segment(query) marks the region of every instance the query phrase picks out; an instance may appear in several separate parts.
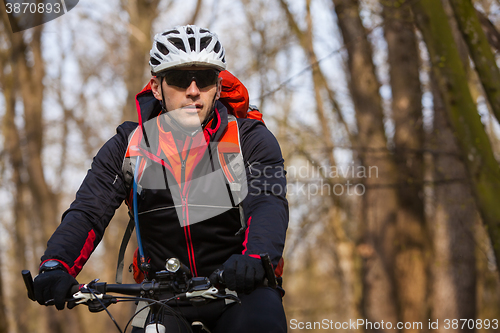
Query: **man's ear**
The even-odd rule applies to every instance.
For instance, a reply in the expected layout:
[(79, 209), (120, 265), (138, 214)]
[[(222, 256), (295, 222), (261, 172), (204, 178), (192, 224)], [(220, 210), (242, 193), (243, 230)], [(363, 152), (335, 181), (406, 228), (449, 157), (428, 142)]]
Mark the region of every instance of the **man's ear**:
[(218, 77), (217, 84), (216, 100), (218, 100), (220, 98), (222, 87), (222, 77)]
[(160, 80), (158, 77), (152, 77), (150, 80), (151, 87), (154, 97), (160, 101), (162, 101), (162, 93), (161, 89)]

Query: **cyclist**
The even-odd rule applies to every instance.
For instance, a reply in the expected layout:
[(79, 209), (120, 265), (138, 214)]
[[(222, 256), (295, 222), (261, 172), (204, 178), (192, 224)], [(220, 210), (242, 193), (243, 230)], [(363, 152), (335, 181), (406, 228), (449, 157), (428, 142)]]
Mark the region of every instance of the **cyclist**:
[[(53, 298), (57, 309), (61, 310), (77, 275), (102, 238), (106, 227), (117, 209), (125, 199), (129, 205), (135, 200), (144, 257), (151, 269), (141, 272), (151, 279), (156, 271), (162, 270), (168, 257), (176, 257), (186, 264), (194, 276), (210, 276), (218, 268), (222, 269), (227, 288), (236, 291), (241, 300), (241, 305), (218, 300), (199, 307), (179, 303), (177, 308), (189, 321), (200, 320), (213, 332), (286, 332), (286, 321), (279, 289), (260, 286), (265, 274), (258, 254), (268, 252), (278, 275), (282, 265), (282, 254), (288, 221), (288, 205), (285, 196), (286, 183), (281, 152), (277, 141), (261, 121), (230, 116), (225, 105), (219, 100), (222, 84), (220, 72), (226, 69), (225, 52), (216, 34), (193, 25), (186, 25), (163, 31), (155, 36), (149, 62), (152, 76), (147, 87), (135, 97), (140, 123), (125, 122), (117, 128), (117, 133), (99, 151), (70, 208), (63, 214), (61, 223), (48, 242), (34, 285), (36, 298), (40, 305)], [(134, 181), (137, 185), (137, 191), (130, 190)], [(138, 333), (142, 328), (133, 328)]]

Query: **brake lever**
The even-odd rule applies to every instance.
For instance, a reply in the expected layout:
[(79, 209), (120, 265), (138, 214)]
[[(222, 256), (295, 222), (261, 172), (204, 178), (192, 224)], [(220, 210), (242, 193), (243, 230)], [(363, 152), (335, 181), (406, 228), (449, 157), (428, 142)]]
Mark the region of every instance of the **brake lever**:
[(78, 291), (77, 293), (73, 294), (73, 301), (76, 300), (75, 304), (80, 304), (84, 303), (98, 299), (103, 299), (104, 295), (105, 294), (99, 293), (94, 293)]
[(206, 289), (197, 290), (193, 290), (182, 295), (179, 295), (181, 299), (194, 299), (198, 298), (209, 299), (229, 299), (237, 302), (241, 305), (241, 302), (239, 298), (235, 295), (231, 294), (220, 294), (218, 289), (216, 287), (212, 286), (210, 288)]
[(210, 287), (209, 289), (195, 290), (194, 290), (190, 292), (186, 292), (185, 295), (186, 298), (189, 299), (200, 297), (207, 299), (217, 299), (218, 289), (214, 287)]
[[(65, 302), (68, 303), (72, 302), (77, 305), (89, 302), (97, 299), (97, 298), (101, 299), (106, 298), (104, 294), (96, 291), (92, 293), (90, 290), (94, 284), (99, 280), (96, 279), (87, 284), (80, 285), (79, 290), (71, 296), (73, 297), (65, 299)], [(47, 306), (54, 305), (54, 299), (50, 299), (43, 303)]]
[(241, 304), (241, 300), (236, 295), (230, 294), (220, 295), (222, 294), (216, 294), (218, 295), (214, 295), (219, 299), (229, 299), (235, 301), (239, 304)]

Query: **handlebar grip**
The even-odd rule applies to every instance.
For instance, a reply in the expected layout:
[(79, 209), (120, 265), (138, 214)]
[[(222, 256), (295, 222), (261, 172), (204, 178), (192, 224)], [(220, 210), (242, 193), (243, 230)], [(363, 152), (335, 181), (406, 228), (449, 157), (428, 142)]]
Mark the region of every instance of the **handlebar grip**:
[(80, 290), (81, 286), (83, 286), (83, 284), (79, 284), (77, 285), (73, 285), (70, 290), (70, 292), (71, 294), (67, 296), (71, 296), (76, 293)]
[(225, 285), (225, 281), (223, 273), (224, 273), (224, 270), (220, 269), (216, 269), (209, 278), (209, 279), (213, 284), (217, 283), (218, 284)]
[[(274, 273), (273, 266), (270, 257), (268, 253), (263, 253), (259, 255), (265, 272), (265, 278), (262, 284), (262, 286), (274, 288), (277, 288), (277, 282), (276, 277)], [(218, 283), (225, 286), (224, 270), (220, 269), (216, 269), (209, 278), (212, 283)]]
[[(224, 275), (224, 270), (220, 269), (216, 269), (209, 278), (210, 282), (213, 284), (218, 284), (224, 287), (226, 286)], [(266, 287), (269, 286), (267, 278), (265, 277), (261, 284), (258, 285)]]
[(27, 291), (28, 294), (28, 298), (32, 300), (33, 301), (35, 301), (34, 290), (33, 279), (30, 271), (28, 270), (22, 270), (22, 275)]

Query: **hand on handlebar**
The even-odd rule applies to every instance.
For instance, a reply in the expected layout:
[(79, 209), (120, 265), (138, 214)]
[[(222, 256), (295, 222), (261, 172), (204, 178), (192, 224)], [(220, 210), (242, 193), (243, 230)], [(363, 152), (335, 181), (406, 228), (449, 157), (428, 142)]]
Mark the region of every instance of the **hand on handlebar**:
[[(66, 272), (62, 270), (58, 269), (59, 270), (47, 271), (40, 274), (34, 279), (34, 295), (39, 304), (44, 305), (49, 305), (49, 302), (53, 300), (54, 304), (58, 310), (64, 309), (67, 298), (71, 298), (71, 289), (73, 285), (78, 285), (76, 279)], [(72, 305), (68, 304), (68, 308), (72, 308)]]
[(223, 265), (223, 278), (228, 289), (241, 293), (249, 294), (258, 286), (262, 284), (265, 276), (265, 272), (260, 259), (255, 258), (245, 255), (233, 254)]

